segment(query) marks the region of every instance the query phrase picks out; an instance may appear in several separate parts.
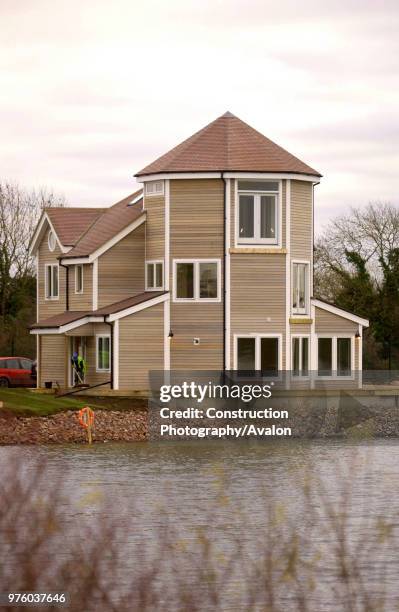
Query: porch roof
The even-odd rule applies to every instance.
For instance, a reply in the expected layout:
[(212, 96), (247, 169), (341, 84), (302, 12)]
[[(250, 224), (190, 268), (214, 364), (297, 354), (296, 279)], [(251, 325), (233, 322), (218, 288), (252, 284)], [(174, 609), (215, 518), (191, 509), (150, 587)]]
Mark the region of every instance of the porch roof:
[(39, 321), (30, 327), (31, 330), (48, 329), (57, 329), (81, 321), (81, 325), (88, 322), (101, 322), (101, 317), (105, 317), (111, 315), (124, 311), (153, 299), (167, 294), (167, 291), (147, 291), (108, 305), (94, 311), (67, 311)]

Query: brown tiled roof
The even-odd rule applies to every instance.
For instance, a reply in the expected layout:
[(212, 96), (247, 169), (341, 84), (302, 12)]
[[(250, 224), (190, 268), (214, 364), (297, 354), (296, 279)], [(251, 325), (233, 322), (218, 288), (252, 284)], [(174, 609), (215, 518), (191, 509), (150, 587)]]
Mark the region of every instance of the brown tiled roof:
[(168, 292), (162, 291), (157, 292), (155, 291), (148, 292), (144, 292), (109, 305), (97, 310), (90, 314), (95, 316), (108, 315), (116, 313), (131, 307), (147, 301), (156, 297), (166, 294)]
[(143, 176), (152, 173), (230, 171), (255, 172), (288, 172), (321, 176), (318, 172), (303, 162), (235, 116), (228, 112), (138, 172), (135, 176)]
[(67, 207), (52, 207), (44, 209), (50, 219), (52, 224), (59, 239), (64, 246), (75, 246), (81, 236), (92, 224), (104, 212), (105, 208), (89, 208)]
[(83, 257), (89, 255), (111, 239), (127, 226), (140, 217), (143, 213), (143, 204), (142, 199), (132, 205), (131, 202), (142, 193), (142, 189), (137, 191), (109, 208), (103, 209), (103, 213), (96, 219), (80, 238), (75, 247), (62, 257), (64, 258)]
[(30, 326), (31, 329), (44, 328), (50, 328), (59, 327), (78, 320), (88, 315), (88, 311), (64, 311), (64, 312), (42, 320)]
[(154, 290), (150, 292), (144, 292), (119, 301), (93, 311), (64, 311), (64, 312), (42, 320), (32, 325), (30, 329), (51, 328), (58, 328), (62, 326), (79, 320), (87, 316), (105, 316), (119, 312), (136, 305), (140, 304), (167, 293), (166, 291), (155, 292)]

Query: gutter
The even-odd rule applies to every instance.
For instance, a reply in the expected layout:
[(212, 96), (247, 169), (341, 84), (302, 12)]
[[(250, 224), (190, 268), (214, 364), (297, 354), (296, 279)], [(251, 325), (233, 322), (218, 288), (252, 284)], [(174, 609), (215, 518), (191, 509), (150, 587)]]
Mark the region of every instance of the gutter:
[(59, 265), (64, 268), (66, 269), (66, 311), (69, 311), (69, 267), (63, 264), (61, 260), (61, 258), (59, 258)]
[(114, 334), (114, 328), (113, 324), (106, 320), (106, 317), (109, 315), (104, 315), (104, 323), (108, 325), (110, 328), (110, 382), (110, 386), (112, 391), (114, 388), (114, 370), (113, 363), (114, 361), (113, 356)]
[(227, 248), (226, 242), (227, 238), (226, 229), (227, 216), (226, 205), (226, 195), (227, 183), (224, 177), (224, 171), (222, 171), (220, 177), (224, 184), (223, 195), (223, 213), (224, 217), (223, 234), (223, 371), (226, 371), (226, 246)]

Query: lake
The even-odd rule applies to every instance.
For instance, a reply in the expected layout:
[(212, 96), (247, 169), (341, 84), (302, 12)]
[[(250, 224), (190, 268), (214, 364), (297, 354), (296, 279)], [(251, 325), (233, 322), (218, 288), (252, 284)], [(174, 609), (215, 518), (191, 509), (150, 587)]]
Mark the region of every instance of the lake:
[[(138, 538), (148, 563), (156, 556), (160, 530), (168, 523), (189, 548), (197, 541), (199, 531), (208, 535), (218, 554), (230, 555), (235, 537), (239, 539), (245, 558), (260, 558), (259, 542), (265, 538), (265, 530), (276, 546), (296, 528), (306, 548), (302, 554), (308, 561), (317, 556), (322, 578), (312, 591), (313, 607), (316, 611), (341, 609), (331, 597), (334, 590), (335, 571), (332, 566), (331, 551), (344, 533), (331, 529), (326, 518), (339, 510), (344, 512), (349, 554), (361, 558), (358, 548), (365, 542), (380, 541), (382, 536), (376, 533), (381, 520), (397, 529), (399, 492), (398, 486), (399, 445), (396, 440), (330, 440), (251, 441), (229, 442), (220, 441), (124, 443), (95, 444), (91, 447), (74, 445), (49, 446), (0, 447), (0, 466), (10, 458), (21, 458), (26, 479), (37, 462), (47, 464), (47, 485), (58, 486), (62, 475), (63, 509), (68, 520), (83, 516), (94, 521), (101, 516), (103, 504), (116, 521), (128, 514), (140, 527), (127, 534), (126, 539), (133, 548), (126, 565), (133, 568), (139, 554), (133, 546)], [(397, 582), (398, 554), (389, 541), (373, 553), (367, 552), (362, 568), (372, 593), (393, 605), (399, 593)], [(227, 597), (224, 610), (237, 609)], [(278, 554), (288, 548), (288, 540)], [(309, 481), (313, 483), (308, 494)]]

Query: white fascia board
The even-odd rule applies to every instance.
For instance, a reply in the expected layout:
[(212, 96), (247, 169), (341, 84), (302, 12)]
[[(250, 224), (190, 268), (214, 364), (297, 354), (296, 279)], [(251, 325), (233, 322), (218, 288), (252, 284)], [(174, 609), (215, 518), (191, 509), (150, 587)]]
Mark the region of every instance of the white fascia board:
[(333, 306), (315, 298), (311, 298), (311, 303), (316, 307), (341, 317), (352, 321), (364, 327), (369, 327), (369, 321), (335, 306)]
[(64, 259), (61, 259), (61, 263), (65, 265), (73, 265), (78, 264), (91, 263), (124, 238), (142, 224), (146, 221), (146, 214), (144, 210), (142, 215), (122, 230), (111, 239), (95, 251), (88, 256)]
[(47, 223), (54, 234), (56, 238), (57, 243), (62, 253), (66, 253), (70, 251), (72, 247), (65, 247), (61, 242), (47, 213), (44, 211), (39, 221), (33, 236), (29, 249), (29, 253), (32, 257), (37, 251), (40, 243), (44, 235), (45, 231), (45, 224)]
[(89, 323), (100, 323), (104, 322), (104, 316), (95, 316), (87, 315), (70, 323), (63, 325), (59, 327), (39, 328), (34, 329), (30, 330), (31, 335), (32, 334), (46, 335), (51, 334), (63, 334), (76, 328)]
[(224, 178), (252, 179), (275, 180), (289, 179), (294, 180), (300, 180), (312, 182), (320, 182), (320, 177), (313, 175), (304, 174), (296, 173), (284, 173), (252, 172), (224, 172)]
[(35, 335), (41, 335), (58, 334), (60, 333), (59, 328), (36, 328), (30, 330), (30, 334)]
[[(256, 179), (270, 180), (293, 179), (307, 181), (314, 183), (319, 183), (321, 177), (315, 175), (296, 173), (277, 173), (259, 172), (223, 171), (224, 178), (233, 178)], [(177, 172), (175, 173), (156, 173), (149, 175), (136, 177), (138, 182), (143, 183), (150, 181), (172, 179), (170, 180), (187, 179), (203, 179), (222, 178), (222, 172)]]
[(169, 293), (164, 294), (141, 303), (118, 312), (112, 314), (107, 317), (107, 322), (113, 322), (117, 320), (151, 307), (167, 301), (170, 297)]
[(169, 179), (173, 180), (178, 179), (202, 179), (221, 178), (221, 172), (178, 172), (174, 173), (158, 173), (142, 176), (136, 177), (137, 181), (141, 183), (157, 180), (165, 180)]

